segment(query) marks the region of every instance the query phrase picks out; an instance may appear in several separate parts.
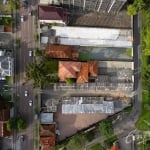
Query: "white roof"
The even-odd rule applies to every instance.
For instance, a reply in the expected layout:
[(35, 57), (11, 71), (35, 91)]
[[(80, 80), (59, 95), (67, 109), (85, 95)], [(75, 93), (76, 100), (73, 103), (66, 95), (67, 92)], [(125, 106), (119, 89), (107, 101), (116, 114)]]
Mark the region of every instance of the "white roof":
[(41, 113), (40, 116), (40, 122), (43, 124), (48, 124), (53, 122), (53, 113)]
[(103, 103), (101, 104), (62, 104), (62, 113), (65, 114), (69, 114), (84, 113), (105, 113), (110, 114), (114, 113), (114, 103), (111, 101), (103, 101)]
[(48, 37), (42, 36), (41, 37), (41, 43), (43, 44), (47, 44), (48, 42)]
[(55, 26), (51, 28), (55, 30), (56, 30), (56, 36), (58, 36), (60, 41), (60, 44), (68, 45), (72, 45), (89, 46), (98, 46), (117, 47), (132, 47), (132, 30), (128, 29), (116, 29), (98, 28), (80, 27), (61, 27)]

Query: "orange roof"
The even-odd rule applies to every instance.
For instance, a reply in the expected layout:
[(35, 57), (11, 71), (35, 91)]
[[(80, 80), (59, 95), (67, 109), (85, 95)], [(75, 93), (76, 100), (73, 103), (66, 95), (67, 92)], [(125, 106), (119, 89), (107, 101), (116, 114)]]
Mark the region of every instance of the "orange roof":
[(39, 130), (40, 134), (40, 141), (41, 149), (44, 150), (53, 150), (55, 146), (55, 124), (41, 124), (40, 127), (40, 132)]
[(116, 144), (112, 146), (109, 150), (120, 150), (118, 145)]
[(87, 63), (89, 63), (89, 70), (90, 76), (95, 77), (98, 75), (98, 63), (95, 61), (91, 61)]
[(89, 72), (88, 67), (88, 63), (87, 62), (83, 62), (81, 63), (81, 67), (80, 71), (77, 76), (77, 83), (84, 83), (88, 82), (88, 74)]
[(50, 136), (48, 137), (40, 137), (40, 144), (42, 148), (42, 150), (53, 150), (55, 146), (55, 137), (51, 136), (53, 137)]
[(4, 26), (4, 32), (12, 32), (12, 27), (10, 26)]
[(59, 67), (58, 76), (60, 80), (60, 81), (64, 81), (68, 78), (76, 78), (78, 72), (80, 72), (81, 64), (81, 62), (77, 62), (67, 61), (59, 61)]
[(63, 45), (48, 45), (46, 49), (46, 52), (45, 52), (48, 57), (53, 58), (61, 58), (70, 59), (68, 58), (73, 59), (77, 59), (79, 55), (78, 51), (72, 50), (72, 47), (71, 46)]
[(55, 124), (41, 124), (40, 127), (40, 136), (55, 136)]
[(10, 110), (8, 109), (2, 109), (0, 112), (0, 121), (8, 121), (10, 117)]
[(7, 132), (6, 123), (4, 122), (0, 122), (0, 137), (4, 137), (12, 135), (11, 134), (8, 130)]
[(61, 82), (62, 81), (66, 81), (67, 78), (75, 78), (77, 79), (77, 83), (84, 83), (88, 82), (88, 78), (90, 73), (90, 76), (96, 77), (98, 74), (98, 63), (93, 61), (89, 62), (81, 62), (65, 61), (59, 61), (59, 67), (58, 76)]

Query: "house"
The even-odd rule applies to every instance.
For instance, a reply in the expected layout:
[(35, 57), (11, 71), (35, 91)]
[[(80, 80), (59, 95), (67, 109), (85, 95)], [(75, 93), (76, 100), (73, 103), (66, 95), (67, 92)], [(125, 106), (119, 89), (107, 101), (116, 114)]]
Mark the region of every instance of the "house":
[(40, 137), (40, 144), (41, 150), (54, 150), (55, 144), (55, 140), (56, 136), (55, 135), (55, 131), (56, 129), (55, 124), (50, 124), (44, 125), (46, 124), (41, 124), (40, 127), (39, 131)]
[(10, 117), (10, 110), (8, 109), (2, 109), (0, 112), (0, 137), (6, 137), (11, 135), (11, 134), (8, 130), (7, 132), (6, 124)]
[(47, 57), (51, 58), (66, 59), (77, 60), (79, 56), (79, 52), (75, 50), (73, 50), (71, 46), (65, 45), (49, 45), (46, 47), (46, 51), (45, 52)]
[(7, 76), (12, 76), (13, 74), (13, 59), (9, 56), (0, 56), (0, 78), (5, 78)]
[(43, 112), (41, 112), (40, 116), (40, 120), (41, 124), (48, 124), (53, 123), (53, 113)]
[(64, 24), (64, 26), (67, 22), (67, 15), (64, 9), (60, 7), (50, 6), (43, 5), (39, 5), (38, 8), (38, 16), (40, 23), (53, 23)]
[(87, 46), (96, 46), (107, 47), (111, 47), (132, 48), (133, 45), (132, 40), (133, 42), (132, 30), (130, 29), (122, 29), (104, 28), (99, 28), (87, 27), (65, 26), (62, 27), (58, 26), (53, 26), (52, 29), (56, 31), (55, 36), (56, 36), (58, 41), (60, 42), (58, 43), (64, 45), (68, 45)]
[(88, 62), (82, 62), (66, 61), (59, 61), (59, 65), (58, 76), (60, 80), (61, 81), (65, 81), (70, 78), (76, 79), (76, 82), (79, 83), (87, 83), (90, 76), (91, 77), (96, 77), (98, 74), (98, 63), (94, 61)]

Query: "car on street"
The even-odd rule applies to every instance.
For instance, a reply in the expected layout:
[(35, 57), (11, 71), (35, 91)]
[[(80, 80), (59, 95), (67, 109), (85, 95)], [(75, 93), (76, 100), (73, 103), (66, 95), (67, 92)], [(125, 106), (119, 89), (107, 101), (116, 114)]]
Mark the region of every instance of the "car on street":
[(28, 95), (28, 91), (26, 89), (24, 92), (25, 97), (29, 96)]
[(29, 54), (30, 58), (32, 55), (32, 51), (30, 49)]
[(24, 140), (24, 135), (20, 135), (20, 141), (23, 142)]
[(21, 22), (24, 22), (24, 16), (20, 16)]
[(29, 106), (31, 107), (33, 103), (32, 100), (29, 100)]
[(31, 16), (32, 16), (32, 11), (29, 11), (28, 15)]
[(23, 6), (26, 10), (28, 7), (28, 1), (27, 0), (23, 0), (22, 4), (22, 8)]

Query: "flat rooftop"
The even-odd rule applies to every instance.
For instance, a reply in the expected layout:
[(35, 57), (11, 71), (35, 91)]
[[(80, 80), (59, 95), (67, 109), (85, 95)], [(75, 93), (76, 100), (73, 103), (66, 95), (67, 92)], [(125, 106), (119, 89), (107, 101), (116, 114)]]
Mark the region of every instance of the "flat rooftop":
[(117, 29), (103, 28), (99, 28), (81, 27), (61, 27), (55, 26), (51, 28), (56, 31), (56, 37), (58, 37), (58, 40), (60, 44), (66, 45), (70, 45), (89, 46), (98, 46), (115, 47), (127, 47), (131, 48), (132, 46), (132, 30), (130, 29)]

